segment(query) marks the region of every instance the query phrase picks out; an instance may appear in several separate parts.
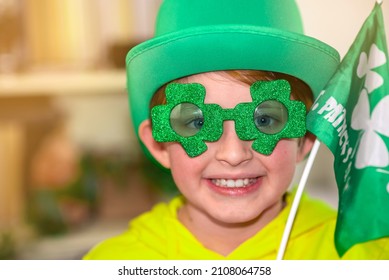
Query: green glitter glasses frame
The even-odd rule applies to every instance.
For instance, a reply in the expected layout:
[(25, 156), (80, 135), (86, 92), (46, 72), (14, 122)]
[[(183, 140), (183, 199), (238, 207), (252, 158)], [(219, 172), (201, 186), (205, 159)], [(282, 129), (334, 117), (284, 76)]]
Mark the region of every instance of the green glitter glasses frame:
[(166, 88), (166, 104), (155, 106), (151, 112), (153, 138), (158, 142), (179, 142), (190, 157), (195, 157), (203, 153), (207, 150), (206, 142), (213, 142), (219, 140), (223, 132), (223, 122), (227, 120), (234, 120), (236, 133), (241, 140), (252, 141), (252, 149), (264, 155), (270, 155), (281, 138), (296, 138), (304, 136), (306, 132), (306, 108), (303, 102), (290, 99), (291, 90), (290, 85), (286, 80), (275, 80), (273, 81), (258, 81), (249, 86), (253, 102), (237, 104), (234, 109), (224, 109), (217, 104), (204, 104), (206, 91), (203, 85), (196, 83), (187, 84), (171, 83)]

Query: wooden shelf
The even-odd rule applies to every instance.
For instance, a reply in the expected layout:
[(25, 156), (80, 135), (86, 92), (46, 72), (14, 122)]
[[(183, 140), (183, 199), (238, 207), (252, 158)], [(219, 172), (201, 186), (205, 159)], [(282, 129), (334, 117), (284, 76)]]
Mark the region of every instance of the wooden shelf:
[(81, 72), (35, 72), (19, 74), (5, 75), (0, 75), (0, 97), (19, 97), (41, 95), (48, 95), (93, 94), (121, 93), (126, 92), (126, 75), (125, 70), (103, 70), (105, 71)]

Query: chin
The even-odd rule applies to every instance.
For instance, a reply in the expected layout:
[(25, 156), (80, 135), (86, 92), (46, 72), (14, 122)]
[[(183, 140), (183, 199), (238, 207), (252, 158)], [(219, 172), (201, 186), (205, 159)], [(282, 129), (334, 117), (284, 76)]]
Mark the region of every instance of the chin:
[(247, 213), (247, 211), (239, 213), (238, 214), (235, 209), (235, 211), (231, 213), (226, 211), (221, 213), (215, 213), (211, 214), (212, 219), (217, 223), (219, 224), (223, 224), (229, 226), (234, 226), (245, 225), (254, 223), (260, 218), (261, 214), (261, 213), (254, 212), (256, 213)]

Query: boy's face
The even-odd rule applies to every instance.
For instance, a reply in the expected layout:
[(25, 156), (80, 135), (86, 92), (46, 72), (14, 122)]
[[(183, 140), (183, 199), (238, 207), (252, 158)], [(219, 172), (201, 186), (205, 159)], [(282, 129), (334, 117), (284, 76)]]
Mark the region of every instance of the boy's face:
[[(279, 211), (283, 195), (291, 183), (295, 171), (296, 163), (302, 160), (309, 151), (311, 146), (311, 141), (306, 141), (299, 147), (297, 139), (284, 139), (278, 142), (273, 152), (268, 156), (263, 155), (251, 149), (252, 141), (246, 141), (240, 140), (235, 131), (234, 122), (226, 120), (223, 125), (223, 134), (217, 142), (207, 142), (207, 151), (196, 157), (189, 157), (181, 145), (175, 142), (165, 143), (156, 143), (151, 137), (150, 121), (145, 121), (149, 129), (140, 129), (141, 138), (155, 158), (164, 166), (170, 169), (176, 185), (188, 201), (181, 211), (193, 219), (197, 217), (201, 220), (205, 218), (222, 223), (246, 223), (266, 215), (275, 216)], [(223, 108), (234, 108), (237, 104), (251, 101), (250, 89), (249, 85), (234, 81), (220, 73), (205, 73), (191, 76), (182, 81), (186, 83), (201, 83), (206, 89), (205, 103), (219, 104)]]

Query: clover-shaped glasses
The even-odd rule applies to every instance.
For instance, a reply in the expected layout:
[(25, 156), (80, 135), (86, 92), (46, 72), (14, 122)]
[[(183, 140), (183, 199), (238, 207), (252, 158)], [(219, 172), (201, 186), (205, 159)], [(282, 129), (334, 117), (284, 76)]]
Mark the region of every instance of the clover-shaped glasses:
[(204, 153), (207, 149), (205, 142), (213, 142), (219, 140), (223, 132), (223, 122), (227, 120), (235, 120), (235, 130), (240, 140), (253, 141), (252, 148), (261, 154), (270, 155), (281, 138), (296, 138), (304, 136), (306, 132), (305, 120), (306, 108), (303, 102), (289, 99), (291, 91), (289, 83), (285, 80), (275, 80), (273, 81), (258, 81), (252, 84), (250, 88), (252, 102), (238, 104), (232, 109), (224, 109), (217, 104), (204, 104), (206, 91), (203, 85), (196, 83), (187, 84), (171, 83), (166, 88), (166, 104), (155, 106), (151, 112), (153, 138), (158, 142), (179, 142), (191, 158)]

